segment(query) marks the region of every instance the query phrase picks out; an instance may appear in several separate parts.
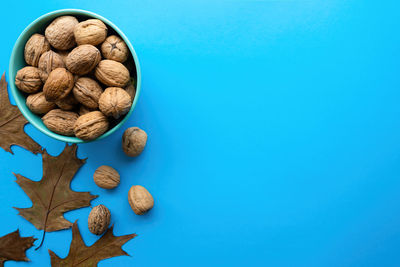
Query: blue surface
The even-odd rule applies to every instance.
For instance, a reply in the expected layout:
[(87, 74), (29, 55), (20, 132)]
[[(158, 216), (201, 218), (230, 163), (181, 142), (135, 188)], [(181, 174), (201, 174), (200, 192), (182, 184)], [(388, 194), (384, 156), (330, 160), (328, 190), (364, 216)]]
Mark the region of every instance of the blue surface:
[[(400, 76), (399, 21), (400, 5), (398, 1), (341, 0), (207, 1), (86, 1), (82, 4), (78, 1), (63, 0), (46, 2), (10, 1), (3, 3), (0, 69), (6, 70), (12, 47), (20, 32), (33, 20), (46, 12), (63, 8), (79, 8), (91, 10), (111, 20), (130, 38), (140, 59), (143, 74), (142, 95), (128, 125), (141, 127), (149, 133), (148, 147), (138, 159), (130, 160), (120, 150), (122, 130), (103, 140), (79, 146), (79, 155), (89, 159), (72, 183), (73, 189), (101, 195), (92, 204), (103, 203), (111, 209), (116, 235), (136, 232), (139, 236), (125, 245), (124, 249), (133, 257), (119, 257), (103, 261), (99, 266), (389, 266), (400, 266)], [(1, 202), (0, 234), (5, 234), (19, 227), (23, 236), (34, 235), (40, 239), (42, 233), (18, 215), (12, 207), (29, 207), (31, 202), (14, 181), (13, 171), (38, 180), (42, 174), (40, 157), (14, 146), (15, 156), (0, 150)], [(31, 264), (8, 262), (5, 266), (49, 266), (48, 248), (63, 257), (67, 255), (72, 232), (68, 230), (47, 234), (43, 249), (28, 251)], [(155, 208), (147, 215), (139, 218), (130, 211), (126, 193), (133, 184), (145, 185), (155, 197)], [(93, 170), (101, 164), (110, 164), (121, 172), (121, 184), (114, 192), (97, 188), (92, 179)], [(86, 208), (65, 214), (70, 221), (77, 219), (86, 244), (91, 244), (98, 239), (87, 230), (87, 219), (90, 209)], [(62, 151), (64, 144), (47, 137), (28, 125), (26, 131), (54, 155)]]

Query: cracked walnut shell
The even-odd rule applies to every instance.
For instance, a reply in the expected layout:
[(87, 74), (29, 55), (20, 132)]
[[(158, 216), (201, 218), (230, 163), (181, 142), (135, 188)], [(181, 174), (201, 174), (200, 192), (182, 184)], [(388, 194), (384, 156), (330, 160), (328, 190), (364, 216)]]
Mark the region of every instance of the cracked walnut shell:
[(16, 75), (15, 80), (15, 84), (17, 88), (26, 93), (34, 93), (40, 90), (43, 84), (40, 78), (40, 73), (39, 69), (35, 67), (28, 66), (19, 70)]
[(47, 100), (54, 102), (63, 98), (67, 96), (71, 91), (74, 85), (74, 76), (69, 71), (64, 68), (57, 68), (51, 72), (48, 77), (45, 84), (44, 83), (43, 91)]
[(60, 50), (68, 50), (76, 45), (74, 34), (74, 30), (75, 26), (79, 23), (75, 17), (71, 16), (62, 16), (53, 20), (49, 26), (45, 30), (45, 34), (46, 38), (53, 47)]
[(112, 36), (107, 37), (101, 46), (101, 51), (103, 55), (106, 59), (114, 60), (122, 63), (126, 61), (129, 55), (129, 50), (125, 42), (119, 37), (115, 35), (110, 35)]
[(124, 89), (117, 87), (108, 87), (101, 95), (99, 99), (99, 108), (106, 116), (113, 117), (117, 119), (123, 115), (125, 115), (130, 110), (132, 103), (131, 99), (128, 93)]
[(103, 165), (96, 169), (96, 170), (93, 177), (96, 184), (98, 186), (105, 189), (112, 189), (118, 186), (120, 182), (120, 176), (118, 172), (113, 168), (112, 167)]
[(95, 75), (98, 80), (102, 83), (108, 86), (123, 87), (128, 83), (130, 79), (130, 75), (128, 70), (122, 63), (112, 60), (102, 60), (98, 65), (95, 70)]
[(99, 100), (100, 97), (103, 92), (103, 90), (99, 84), (94, 80), (90, 78), (86, 77), (82, 77), (76, 80), (73, 90), (73, 93), (77, 101), (81, 103), (83, 105), (91, 109), (97, 109)]
[(90, 213), (88, 219), (88, 227), (90, 231), (94, 234), (99, 235), (103, 234), (107, 229), (110, 223), (110, 220), (111, 214), (109, 210), (106, 206), (102, 205), (94, 206)]
[(75, 74), (80, 75), (84, 75), (88, 73), (94, 69), (101, 60), (101, 55), (99, 50), (95, 46), (87, 44), (85, 44), (77, 47), (72, 50), (68, 55), (66, 59), (66, 65), (69, 71)]
[(50, 50), (50, 45), (49, 43), (43, 35), (39, 34), (33, 34), (26, 43), (25, 45), (24, 52), (24, 57), (27, 64), (32, 66), (37, 67), (38, 65), (39, 60), (42, 54), (47, 51)]
[(75, 136), (83, 140), (91, 140), (95, 139), (103, 134), (108, 129), (109, 123), (106, 117), (99, 111), (94, 111), (83, 115), (79, 117), (76, 121), (74, 126), (74, 130)]
[(90, 44), (95, 46), (100, 44), (106, 39), (108, 30), (106, 26), (101, 20), (97, 19), (88, 19), (88, 20), (80, 22), (80, 23), (76, 25), (74, 29), (74, 33), (75, 39), (78, 45), (86, 44)]
[(74, 125), (79, 116), (78, 115), (77, 113), (68, 111), (64, 111), (60, 109), (56, 109), (49, 111), (46, 115), (42, 117), (42, 120), (46, 127), (50, 130), (56, 133), (67, 136), (73, 136), (74, 134)]

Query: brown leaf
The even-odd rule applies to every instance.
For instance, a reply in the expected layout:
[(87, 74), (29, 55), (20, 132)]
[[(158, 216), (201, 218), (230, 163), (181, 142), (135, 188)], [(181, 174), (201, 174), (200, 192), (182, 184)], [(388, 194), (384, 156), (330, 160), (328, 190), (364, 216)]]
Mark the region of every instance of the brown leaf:
[(120, 247), (124, 244), (138, 235), (132, 234), (120, 236), (113, 236), (113, 226), (107, 230), (105, 234), (90, 247), (86, 246), (83, 241), (77, 225), (76, 220), (72, 228), (73, 235), (68, 256), (63, 259), (59, 258), (53, 251), (49, 250), (52, 266), (59, 266), (68, 267), (72, 266), (77, 267), (96, 267), (99, 261), (113, 257), (125, 255), (130, 256)]
[(7, 88), (7, 83), (5, 79), (5, 74), (4, 72), (0, 81), (0, 145), (3, 149), (12, 154), (11, 146), (16, 145), (20, 146), (36, 154), (41, 152), (41, 146), (28, 136), (24, 131), (24, 127), (28, 122), (19, 110), (17, 106), (14, 106), (10, 104)]
[(76, 158), (77, 144), (70, 146), (67, 143), (64, 150), (59, 156), (55, 157), (49, 155), (45, 149), (43, 152), (43, 178), (39, 181), (33, 181), (18, 174), (14, 174), (18, 177), (16, 181), (30, 198), (33, 204), (31, 208), (16, 208), (20, 215), (32, 223), (36, 228), (45, 232), (50, 232), (70, 228), (73, 224), (64, 218), (63, 214), (68, 211), (88, 206), (90, 205), (90, 201), (97, 197), (87, 192), (76, 192), (71, 190), (70, 184), (76, 173), (86, 160)]
[(4, 236), (0, 237), (0, 267), (4, 266), (4, 262), (9, 260), (18, 261), (29, 261), (25, 254), (26, 250), (33, 246), (33, 244), (36, 239), (32, 237), (21, 237), (18, 230), (15, 231)]

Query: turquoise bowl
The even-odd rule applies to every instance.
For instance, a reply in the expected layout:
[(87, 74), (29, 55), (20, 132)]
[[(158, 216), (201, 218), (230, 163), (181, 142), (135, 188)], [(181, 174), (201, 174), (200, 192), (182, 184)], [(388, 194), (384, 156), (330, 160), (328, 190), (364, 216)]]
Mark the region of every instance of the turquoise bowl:
[(43, 123), (40, 117), (30, 111), (26, 104), (26, 95), (15, 86), (15, 77), (18, 70), (26, 66), (24, 58), (24, 49), (26, 41), (35, 33), (39, 33), (43, 34), (46, 27), (54, 18), (64, 15), (71, 15), (76, 17), (80, 20), (92, 18), (100, 19), (108, 26), (109, 30), (114, 32), (120, 36), (126, 43), (131, 53), (132, 57), (127, 60), (133, 59), (136, 73), (131, 73), (131, 77), (136, 77), (136, 94), (132, 106), (130, 110), (121, 121), (95, 140), (100, 140), (110, 135), (116, 131), (126, 122), (133, 111), (140, 95), (141, 81), (141, 75), (139, 61), (132, 44), (121, 30), (111, 22), (105, 18), (95, 13), (83, 10), (73, 9), (62, 9), (45, 14), (34, 21), (23, 31), (17, 40), (13, 48), (10, 60), (9, 67), (8, 77), (11, 93), (15, 100), (17, 105), (21, 112), (28, 121), (41, 132), (51, 137), (61, 141), (72, 143), (83, 143), (88, 142), (75, 137), (72, 137), (60, 135), (49, 130)]

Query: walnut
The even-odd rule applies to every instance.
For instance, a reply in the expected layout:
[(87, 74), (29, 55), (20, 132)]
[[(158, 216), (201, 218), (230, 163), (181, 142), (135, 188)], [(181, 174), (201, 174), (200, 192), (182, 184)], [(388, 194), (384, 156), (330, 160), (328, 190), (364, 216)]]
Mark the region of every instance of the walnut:
[(71, 51), (69, 50), (57, 50), (56, 52), (62, 59), (65, 66), (66, 63), (66, 59), (68, 55)]
[(120, 182), (120, 176), (118, 172), (113, 168), (112, 167), (103, 165), (96, 169), (96, 170), (93, 177), (96, 184), (98, 186), (105, 189), (112, 189), (118, 186)]
[(107, 131), (109, 124), (107, 118), (99, 111), (93, 111), (79, 117), (76, 121), (74, 127), (75, 136), (83, 140), (91, 140), (95, 139), (100, 136)]
[(51, 50), (49, 50), (42, 54), (39, 60), (38, 67), (40, 71), (40, 75), (43, 82), (46, 82), (49, 73), (53, 70), (60, 67), (61, 68), (65, 68), (65, 65), (61, 56), (55, 52)]
[(95, 75), (98, 80), (102, 83), (108, 86), (124, 87), (129, 81), (130, 77), (129, 71), (128, 70), (124, 65), (119, 62), (112, 60), (102, 60), (98, 65), (95, 70)]
[(71, 16), (61, 16), (52, 21), (50, 25), (45, 29), (45, 34), (46, 38), (53, 47), (60, 50), (67, 50), (75, 46), (76, 44), (73, 31), (75, 27), (79, 22), (75, 17)]
[(106, 39), (108, 30), (106, 26), (101, 20), (97, 19), (88, 19), (88, 20), (81, 22), (75, 26), (74, 33), (75, 39), (78, 45), (86, 44), (90, 44), (95, 46), (100, 44)]
[(127, 46), (123, 40), (119, 37), (115, 35), (110, 35), (112, 36), (107, 37), (101, 46), (101, 51), (103, 55), (106, 59), (114, 60), (122, 63), (126, 61), (129, 55), (129, 50)]
[(16, 75), (15, 80), (15, 84), (17, 88), (24, 92), (29, 93), (34, 93), (40, 90), (43, 84), (40, 78), (40, 73), (39, 69), (35, 67), (28, 66), (19, 70)]
[(111, 215), (109, 209), (103, 205), (94, 206), (90, 213), (88, 219), (88, 227), (89, 229), (93, 234), (100, 235), (104, 233), (108, 227), (110, 223), (110, 219)]
[(54, 109), (50, 111), (49, 111), (46, 115), (42, 117), (42, 120), (48, 129), (56, 133), (63, 135), (69, 136), (73, 136), (74, 134), (74, 125), (79, 116), (75, 112), (65, 111), (64, 111), (60, 109)]
[(131, 127), (127, 129), (126, 129), (123, 135), (122, 140), (122, 146), (123, 150), (127, 156), (134, 157), (135, 157), (141, 154), (145, 147), (147, 140), (147, 136), (146, 132), (137, 127)]
[(49, 50), (50, 50), (50, 45), (49, 43), (43, 35), (39, 34), (33, 34), (29, 39), (25, 45), (24, 53), (24, 57), (27, 64), (32, 66), (37, 67), (41, 55), (45, 52)]
[(74, 83), (81, 77), (78, 75), (73, 75), (74, 77)]
[(66, 59), (66, 65), (69, 71), (75, 74), (80, 75), (84, 75), (88, 73), (94, 69), (101, 60), (101, 55), (99, 50), (93, 45), (85, 44), (86, 45), (81, 45), (73, 49), (68, 55)]
[(135, 81), (132, 77), (130, 81), (128, 84), (125, 88), (125, 90), (130, 96), (133, 103), (136, 93)]
[(103, 90), (99, 84), (94, 80), (90, 78), (86, 77), (81, 77), (76, 81), (73, 89), (73, 93), (75, 97), (81, 104), (86, 106), (89, 108), (94, 109), (98, 108), (98, 102), (100, 97), (103, 92)]
[(75, 99), (73, 94), (71, 93), (65, 97), (61, 99), (60, 99), (55, 102), (57, 106), (63, 110), (70, 111), (70, 110), (74, 110), (77, 106), (78, 105), (78, 101)]
[(50, 73), (46, 82), (43, 88), (43, 91), (47, 100), (50, 101), (56, 101), (65, 97), (70, 93), (74, 85), (74, 79), (73, 75), (69, 71), (64, 68), (57, 68)]
[(131, 187), (128, 193), (128, 200), (131, 207), (134, 212), (138, 215), (142, 215), (152, 208), (153, 208), (154, 204), (154, 200), (152, 196), (148, 191), (147, 189), (142, 186), (138, 185)]
[(91, 109), (83, 105), (80, 105), (79, 111), (79, 115), (81, 116), (93, 111), (96, 111), (93, 109)]
[(48, 112), (56, 107), (55, 103), (47, 101), (45, 97), (43, 92), (39, 92), (39, 93), (29, 95), (26, 100), (26, 104), (29, 109), (33, 112), (37, 114), (44, 114)]
[(116, 119), (125, 114), (130, 110), (132, 104), (131, 99), (128, 93), (124, 89), (117, 87), (108, 87), (101, 95), (99, 99), (99, 108), (106, 116), (113, 117)]

